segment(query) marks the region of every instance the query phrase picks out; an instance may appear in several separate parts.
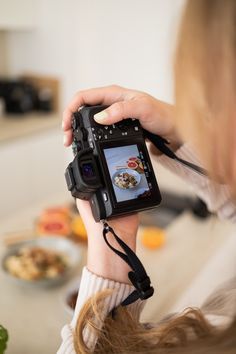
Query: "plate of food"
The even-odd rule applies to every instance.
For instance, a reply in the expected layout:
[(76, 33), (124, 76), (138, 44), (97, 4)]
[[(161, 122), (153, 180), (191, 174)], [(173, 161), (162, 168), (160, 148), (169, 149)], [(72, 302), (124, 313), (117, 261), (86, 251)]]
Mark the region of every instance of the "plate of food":
[(2, 267), (7, 275), (18, 283), (43, 286), (52, 285), (56, 285), (68, 278), (71, 273), (79, 263), (81, 259), (81, 249), (73, 241), (59, 237), (53, 236), (55, 237), (40, 237), (25, 241), (23, 241), (11, 246), (7, 251), (2, 260)]
[(140, 174), (136, 171), (132, 169), (126, 168), (120, 168), (112, 177), (112, 181), (115, 186), (121, 189), (130, 189), (134, 188), (138, 186), (141, 180), (141, 178)]

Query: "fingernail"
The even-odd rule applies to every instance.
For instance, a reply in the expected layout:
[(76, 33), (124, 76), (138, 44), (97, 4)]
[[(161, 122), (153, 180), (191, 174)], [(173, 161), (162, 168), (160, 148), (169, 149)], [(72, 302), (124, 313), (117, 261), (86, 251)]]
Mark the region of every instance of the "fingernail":
[(61, 126), (64, 131), (65, 122), (64, 124), (64, 121), (62, 121), (62, 125)]
[(63, 144), (66, 145), (67, 143), (67, 138), (65, 134), (63, 137)]
[(108, 115), (109, 114), (105, 111), (107, 110), (104, 110), (94, 115), (94, 119), (99, 122), (101, 122), (107, 119)]

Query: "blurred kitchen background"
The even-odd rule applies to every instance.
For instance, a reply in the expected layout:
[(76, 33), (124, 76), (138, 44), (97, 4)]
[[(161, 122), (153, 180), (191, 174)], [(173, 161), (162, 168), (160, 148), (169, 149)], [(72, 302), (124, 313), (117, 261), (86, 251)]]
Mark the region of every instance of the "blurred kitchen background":
[[(172, 64), (178, 25), (185, 0), (0, 0), (0, 212), (0, 254), (2, 259), (11, 244), (18, 240), (19, 235), (36, 237), (44, 232), (51, 221), (50, 217), (60, 216), (64, 226), (68, 224), (68, 203), (72, 202), (64, 180), (64, 170), (73, 155), (70, 148), (64, 149), (61, 127), (62, 112), (77, 90), (104, 85), (116, 84), (145, 91), (164, 101), (173, 102), (173, 87)], [(178, 310), (188, 305), (200, 305), (206, 294), (210, 293), (218, 280), (218, 274), (224, 274), (225, 259), (232, 266), (230, 254), (236, 247), (231, 241), (231, 225), (203, 212), (204, 219), (192, 213), (192, 201), (196, 198), (193, 190), (184, 182), (153, 161), (160, 188), (165, 195), (164, 201), (171, 206), (168, 210), (170, 218), (164, 219), (160, 209), (146, 214), (143, 219), (147, 226), (164, 226), (164, 230), (150, 229), (146, 230), (147, 239), (139, 238), (138, 251), (157, 290), (155, 297), (149, 301), (143, 314), (143, 320), (159, 319), (170, 311)], [(9, 354), (50, 354), (55, 353), (60, 341), (60, 328), (72, 318), (65, 305), (69, 283), (47, 289), (12, 282), (5, 274), (3, 264), (0, 271), (1, 290), (0, 303), (0, 322), (9, 330)], [(82, 256), (79, 267), (76, 272), (77, 278), (85, 261), (86, 245), (84, 232), (77, 220), (74, 229)], [(172, 218), (171, 213), (175, 216), (187, 206), (191, 206), (177, 218)], [(37, 228), (40, 215), (45, 223)], [(63, 229), (62, 235), (67, 236), (68, 232)]]

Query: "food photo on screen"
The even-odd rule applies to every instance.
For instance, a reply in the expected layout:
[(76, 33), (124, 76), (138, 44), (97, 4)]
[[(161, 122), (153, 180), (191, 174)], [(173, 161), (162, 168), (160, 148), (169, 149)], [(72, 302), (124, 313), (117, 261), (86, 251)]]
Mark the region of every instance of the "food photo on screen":
[(140, 156), (140, 153), (136, 144), (134, 145), (125, 145), (127, 146), (108, 148), (104, 149), (104, 153), (113, 187), (115, 195), (117, 202), (123, 202), (129, 200), (145, 197), (149, 197), (150, 193), (148, 182), (145, 175), (145, 165)]

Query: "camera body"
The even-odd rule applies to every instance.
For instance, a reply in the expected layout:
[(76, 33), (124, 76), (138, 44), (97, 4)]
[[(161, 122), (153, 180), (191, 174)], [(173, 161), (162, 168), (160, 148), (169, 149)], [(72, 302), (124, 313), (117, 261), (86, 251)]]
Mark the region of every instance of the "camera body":
[(95, 122), (94, 115), (108, 107), (107, 106), (86, 106), (75, 113), (72, 120), (73, 140), (72, 146), (74, 154), (74, 159), (67, 167), (65, 174), (68, 189), (74, 197), (85, 200), (89, 200), (94, 218), (97, 221), (152, 208), (158, 206), (162, 200), (143, 135), (143, 132), (138, 120), (134, 119), (127, 119), (115, 124), (107, 126), (101, 125)]

